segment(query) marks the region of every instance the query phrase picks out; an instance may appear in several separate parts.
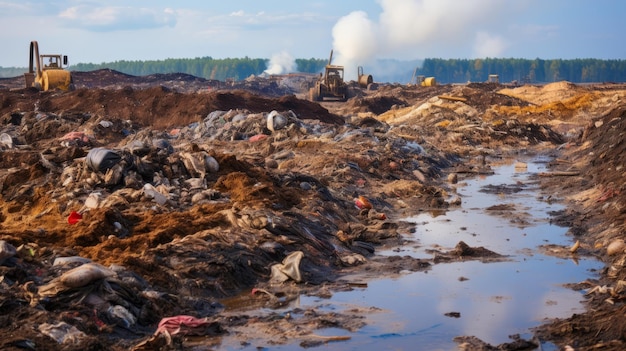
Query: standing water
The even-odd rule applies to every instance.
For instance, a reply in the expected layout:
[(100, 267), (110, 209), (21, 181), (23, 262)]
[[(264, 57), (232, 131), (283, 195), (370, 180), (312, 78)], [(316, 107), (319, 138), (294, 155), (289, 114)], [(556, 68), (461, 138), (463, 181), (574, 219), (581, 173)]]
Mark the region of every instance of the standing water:
[[(381, 255), (408, 255), (419, 258), (433, 258), (432, 250), (449, 251), (461, 240), (473, 248), (479, 246), (509, 257), (501, 262), (484, 263), (479, 260), (436, 264), (424, 272), (407, 272), (396, 278), (383, 278), (369, 282), (366, 288), (336, 293), (329, 299), (301, 296), (298, 302), (301, 308), (312, 307), (340, 312), (358, 306), (379, 311), (368, 316), (367, 326), (353, 333), (334, 328), (316, 331), (321, 335), (349, 335), (351, 340), (323, 344), (315, 349), (324, 350), (457, 350), (457, 345), (452, 339), (457, 336), (474, 336), (493, 345), (510, 342), (509, 335), (518, 334), (527, 339), (531, 337), (530, 330), (551, 318), (565, 318), (584, 311), (582, 292), (565, 288), (562, 284), (579, 282), (594, 276), (593, 272), (601, 267), (601, 263), (590, 259), (575, 260), (544, 255), (538, 248), (542, 245), (572, 246), (572, 238), (565, 235), (568, 229), (550, 223), (549, 213), (563, 209), (561, 205), (547, 202), (540, 199), (536, 174), (543, 170), (543, 163), (530, 163), (521, 171), (512, 164), (498, 167), (493, 175), (470, 179), (458, 185), (457, 190), (463, 201), (462, 207), (441, 213), (425, 213), (408, 219), (416, 224), (416, 229), (411, 238), (417, 245), (377, 253)], [(298, 344), (268, 346), (272, 350), (303, 350)], [(237, 346), (227, 349), (238, 350), (258, 350), (257, 345)], [(506, 216), (492, 208), (506, 208)], [(550, 345), (543, 344), (542, 350), (554, 349)]]

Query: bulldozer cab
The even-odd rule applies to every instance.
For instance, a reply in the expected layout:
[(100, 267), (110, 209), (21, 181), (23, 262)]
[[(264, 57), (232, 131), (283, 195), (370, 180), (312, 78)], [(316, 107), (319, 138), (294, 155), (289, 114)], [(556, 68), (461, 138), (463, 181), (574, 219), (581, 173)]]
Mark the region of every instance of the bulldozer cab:
[(330, 66), (332, 67), (327, 67), (326, 74), (327, 72), (327, 79), (343, 79), (343, 71), (344, 71), (342, 67), (336, 67)]
[(64, 56), (64, 63), (62, 63), (61, 56), (59, 55), (41, 55), (41, 62), (43, 62), (43, 69), (58, 68), (62, 68), (64, 64), (67, 64), (67, 56)]
[(326, 81), (327, 81), (329, 85), (333, 85), (342, 84), (343, 82), (344, 68), (339, 66), (330, 66), (330, 65), (326, 67)]
[(59, 89), (64, 90), (73, 89), (73, 82), (71, 72), (64, 70), (64, 66), (67, 66), (68, 61), (67, 56), (54, 54), (46, 54), (40, 55), (37, 41), (30, 42), (29, 71), (24, 73), (26, 88), (34, 87), (40, 90), (46, 91), (52, 89)]

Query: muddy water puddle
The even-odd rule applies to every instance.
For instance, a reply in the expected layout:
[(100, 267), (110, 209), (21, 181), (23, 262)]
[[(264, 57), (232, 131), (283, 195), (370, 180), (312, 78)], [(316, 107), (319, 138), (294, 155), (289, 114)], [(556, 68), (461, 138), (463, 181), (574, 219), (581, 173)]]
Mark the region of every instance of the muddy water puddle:
[[(425, 212), (409, 219), (417, 224), (415, 232), (406, 235), (409, 245), (392, 250), (378, 252), (379, 255), (408, 255), (418, 258), (433, 258), (433, 251), (450, 251), (460, 240), (472, 247), (483, 247), (508, 257), (505, 261), (484, 263), (479, 260), (435, 264), (429, 270), (422, 272), (406, 272), (397, 277), (384, 277), (368, 282), (367, 287), (333, 293), (331, 298), (302, 296), (283, 309), (259, 309), (256, 313), (286, 314), (296, 310), (314, 309), (323, 312), (341, 313), (360, 309), (366, 311), (366, 326), (352, 332), (332, 326), (314, 331), (319, 336), (349, 336), (349, 340), (323, 343), (314, 349), (323, 350), (458, 350), (453, 338), (457, 336), (474, 336), (493, 345), (512, 341), (508, 335), (519, 334), (526, 339), (532, 338), (530, 330), (551, 318), (563, 318), (583, 311), (584, 292), (565, 288), (562, 284), (579, 282), (596, 276), (596, 271), (602, 267), (600, 262), (580, 257), (559, 258), (545, 255), (538, 250), (539, 245), (561, 245), (567, 247), (572, 245), (572, 238), (566, 235), (568, 228), (551, 224), (550, 213), (564, 209), (561, 204), (551, 202), (547, 196), (539, 193), (537, 174), (545, 170), (541, 160), (535, 160), (522, 169), (513, 163), (493, 168), (496, 174), (460, 180), (456, 190), (462, 199), (462, 206), (443, 212)], [(230, 342), (226, 336), (220, 348), (226, 350), (303, 350), (297, 342), (278, 345), (259, 340), (243, 344)], [(544, 342), (542, 350), (554, 350), (553, 345)]]

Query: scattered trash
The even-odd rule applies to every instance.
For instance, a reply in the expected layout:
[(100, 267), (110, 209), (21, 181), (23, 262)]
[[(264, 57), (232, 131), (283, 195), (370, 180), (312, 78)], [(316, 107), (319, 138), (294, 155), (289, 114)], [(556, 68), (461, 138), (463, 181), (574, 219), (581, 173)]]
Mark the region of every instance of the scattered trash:
[(11, 244), (4, 240), (0, 240), (0, 264), (1, 266), (4, 262), (4, 261), (16, 255), (17, 253), (17, 249)]
[(291, 279), (297, 282), (301, 282), (302, 278), (299, 266), (301, 260), (304, 256), (304, 253), (300, 251), (295, 251), (288, 255), (282, 262), (282, 264), (276, 264), (271, 267), (271, 276), (270, 283), (275, 284), (279, 284)]
[[(476, 84), (437, 87), (431, 91), (410, 91), (382, 84), (378, 90), (362, 91), (345, 103), (318, 104), (297, 99), (290, 88), (303, 86), (300, 81), (286, 85), (249, 80), (231, 83), (228, 90), (219, 89), (221, 82), (202, 81), (202, 94), (184, 76), (161, 86), (131, 85), (129, 76), (118, 74), (110, 85), (116, 89), (90, 89), (44, 96), (2, 89), (4, 122), (0, 135), (1, 154), (0, 191), (5, 204), (0, 216), (6, 241), (23, 244), (16, 255), (4, 258), (3, 310), (7, 316), (19, 316), (24, 329), (5, 328), (22, 340), (30, 340), (42, 321), (55, 324), (59, 317), (81, 328), (94, 343), (91, 348), (128, 348), (139, 335), (149, 336), (163, 316), (185, 314), (210, 315), (212, 300), (244, 291), (272, 274), (270, 282), (304, 282), (308, 284), (284, 284), (273, 288), (305, 290), (331, 281), (337, 268), (363, 263), (383, 241), (402, 242), (399, 232), (410, 230), (405, 223), (388, 220), (457, 203), (443, 175), (457, 163), (462, 162), (467, 174), (485, 174), (485, 168), (474, 167), (472, 159), (483, 153), (491, 157), (534, 150), (533, 145), (565, 145), (561, 135), (550, 129), (559, 125), (558, 104), (549, 114), (543, 104), (510, 97)], [(617, 171), (622, 163), (619, 139), (611, 140), (615, 153), (594, 147), (593, 133), (622, 130), (620, 110), (612, 110), (621, 97), (619, 90), (602, 88), (597, 95), (608, 89), (615, 100), (598, 101), (585, 108), (585, 119), (603, 120), (580, 135), (580, 119), (574, 109), (563, 112), (572, 131), (569, 153), (585, 142), (585, 153), (571, 156), (571, 165), (586, 165), (581, 155), (594, 154), (595, 164)], [(435, 253), (435, 258), (466, 259), (489, 253), (466, 246), (449, 252)], [(550, 175), (594, 175), (593, 183), (576, 179), (576, 184), (602, 183), (606, 172), (589, 172), (587, 166)], [(606, 212), (619, 211), (622, 194), (614, 192), (606, 199)], [(239, 316), (228, 322), (234, 327), (250, 322)], [(467, 99), (466, 103), (436, 97), (440, 95)], [(267, 317), (282, 322), (289, 318), (278, 314)], [(103, 70), (87, 74), (117, 74), (109, 70)], [(243, 87), (261, 95), (231, 89)], [(98, 76), (88, 84), (103, 84)], [(38, 342), (37, 348), (56, 348)], [(567, 99), (556, 99), (563, 106)]]
[(105, 120), (103, 120), (99, 122), (99, 125), (105, 128), (109, 128), (113, 126), (113, 123), (109, 121)]
[(84, 264), (86, 263), (90, 263), (91, 261), (90, 259), (78, 256), (71, 256), (67, 257), (56, 257), (53, 262), (53, 266), (57, 266), (76, 263)]
[(85, 202), (84, 206), (89, 209), (94, 209), (99, 207), (101, 200), (102, 194), (99, 192), (91, 192), (85, 201)]
[(39, 286), (39, 296), (53, 296), (63, 291), (73, 288), (77, 288), (85, 286), (97, 280), (115, 276), (115, 272), (107, 268), (95, 263), (85, 263), (64, 273), (64, 274), (45, 285)]
[(577, 251), (580, 247), (580, 240), (577, 240), (572, 246), (570, 249), (570, 252), (573, 253), (577, 252)]
[(258, 134), (249, 138), (249, 141), (252, 142), (256, 142), (264, 140), (268, 138), (268, 135), (264, 134)]
[(367, 198), (363, 196), (360, 196), (356, 198), (355, 197), (354, 201), (357, 208), (362, 209), (372, 209), (373, 207), (371, 203)]
[(626, 242), (622, 239), (616, 239), (611, 242), (607, 247), (607, 254), (610, 256), (617, 254), (624, 253), (626, 250)]
[(137, 322), (137, 318), (124, 307), (119, 305), (108, 307), (107, 312), (111, 318), (119, 320), (123, 323), (126, 328), (130, 328)]
[(71, 132), (66, 134), (62, 137), (60, 139), (63, 145), (67, 147), (68, 146), (74, 146), (72, 145), (83, 146), (87, 145), (91, 142), (89, 138), (85, 133), (81, 132)]
[(88, 167), (95, 171), (105, 173), (115, 165), (121, 161), (121, 156), (117, 153), (111, 150), (104, 148), (92, 148), (88, 153), (86, 157), (86, 163)]
[(69, 215), (67, 220), (70, 225), (73, 225), (77, 223), (83, 218), (82, 214), (76, 211), (71, 211)]
[(162, 334), (171, 335), (215, 335), (215, 332), (220, 330), (219, 324), (211, 321), (207, 318), (198, 318), (187, 315), (180, 315), (178, 316), (162, 318), (154, 335)]
[(168, 200), (166, 196), (162, 194), (154, 188), (154, 186), (148, 183), (144, 185), (143, 190), (145, 195), (149, 198), (154, 200), (157, 204), (162, 205), (166, 204)]
[(0, 146), (3, 146), (9, 149), (13, 148), (13, 139), (9, 134), (5, 133), (1, 133), (0, 136)]
[(268, 129), (273, 132), (284, 128), (287, 124), (287, 118), (277, 112), (278, 111), (273, 110), (268, 114), (267, 119), (267, 129)]
[(87, 336), (75, 327), (65, 322), (62, 321), (55, 324), (45, 323), (39, 325), (38, 330), (43, 334), (50, 337), (60, 344), (77, 344)]

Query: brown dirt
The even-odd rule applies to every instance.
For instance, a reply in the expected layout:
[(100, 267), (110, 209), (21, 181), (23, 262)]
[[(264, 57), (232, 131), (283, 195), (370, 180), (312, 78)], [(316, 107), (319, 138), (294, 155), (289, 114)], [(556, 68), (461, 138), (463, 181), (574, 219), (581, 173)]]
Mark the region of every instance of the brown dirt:
[[(59, 345), (32, 326), (63, 321), (78, 328), (83, 334), (75, 344), (63, 344), (63, 349), (158, 349), (164, 340), (152, 335), (161, 317), (184, 314), (212, 318), (211, 336), (229, 331), (282, 330), (282, 338), (300, 338), (304, 346), (316, 346), (321, 340), (304, 331), (323, 323), (357, 330), (366, 311), (353, 310), (346, 316), (307, 310), (296, 320), (220, 314), (217, 298), (239, 298), (251, 303), (282, 304), (302, 292), (323, 296), (331, 290), (351, 287), (339, 278), (348, 273), (423, 270), (440, 261), (463, 258), (498, 259), (497, 253), (460, 244), (454, 251), (438, 253), (436, 261), (396, 257), (385, 259), (373, 255), (371, 250), (402, 244), (402, 234), (412, 229), (402, 219), (420, 210), (450, 207), (446, 177), (450, 172), (480, 173), (494, 160), (521, 152), (546, 153), (556, 157), (552, 170), (575, 175), (541, 177), (543, 189), (569, 205), (559, 220), (570, 225), (573, 238), (582, 242), (578, 255), (595, 255), (607, 263), (600, 279), (587, 284), (614, 287), (608, 292), (589, 295), (589, 312), (543, 325), (535, 331), (541, 338), (582, 350), (622, 350), (626, 345), (626, 324), (622, 324), (626, 253), (606, 254), (609, 243), (625, 237), (626, 211), (624, 122), (626, 86), (620, 85), (577, 86), (567, 83), (511, 88), (496, 84), (474, 84), (423, 88), (381, 84), (377, 90), (363, 91), (352, 85), (353, 98), (346, 102), (306, 102), (301, 94), (269, 78), (227, 84), (184, 75), (129, 76), (109, 70), (75, 73), (76, 90), (68, 92), (41, 92), (21, 88), (22, 78), (0, 80), (0, 133), (11, 137), (11, 145), (0, 145), (0, 238), (18, 250), (2, 264), (0, 311), (3, 349), (24, 348), (33, 343), (40, 349), (59, 349)], [(80, 256), (116, 270), (112, 276), (44, 297), (41, 287), (55, 282), (70, 266), (53, 266), (55, 257)], [(288, 282), (279, 287), (268, 285), (272, 267), (294, 251), (303, 251), (302, 283)], [(95, 146), (117, 151), (123, 160), (106, 174), (88, 169), (84, 159)], [(267, 114), (276, 109), (286, 125), (268, 129)], [(159, 204), (143, 187), (152, 184), (165, 200)], [(82, 219), (73, 226), (66, 221), (72, 211), (81, 211)], [(250, 297), (252, 287), (268, 288), (270, 295)], [(373, 208), (355, 208), (357, 197), (365, 196)], [(111, 312), (115, 306), (123, 306), (135, 319)], [(190, 346), (193, 340), (174, 338), (174, 347)], [(218, 171), (203, 164), (209, 156), (220, 165)], [(477, 350), (494, 347), (474, 340)], [(169, 151), (154, 141), (172, 145)]]

